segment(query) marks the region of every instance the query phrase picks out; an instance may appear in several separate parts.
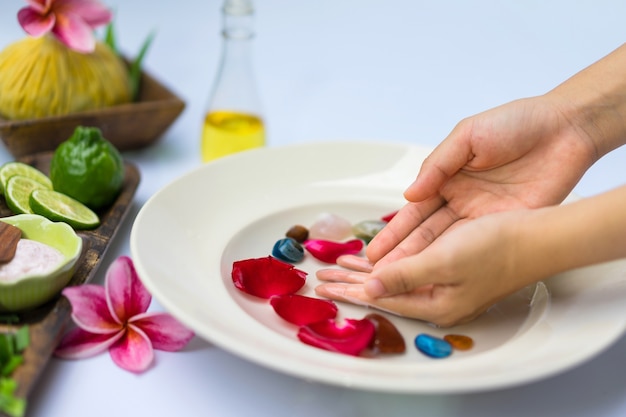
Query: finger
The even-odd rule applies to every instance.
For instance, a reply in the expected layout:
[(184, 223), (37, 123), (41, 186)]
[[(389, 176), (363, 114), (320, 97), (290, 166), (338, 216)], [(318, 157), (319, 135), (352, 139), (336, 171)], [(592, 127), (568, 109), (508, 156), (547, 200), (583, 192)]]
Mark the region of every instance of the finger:
[(443, 206), (424, 221), (416, 228), (402, 241), (375, 263), (375, 268), (386, 265), (397, 260), (417, 254), (421, 252), (459, 220), (458, 215), (448, 206)]
[(383, 229), (371, 240), (366, 249), (366, 255), (370, 262), (375, 263), (397, 246), (401, 242), (406, 239), (408, 235), (445, 204), (445, 200), (438, 196), (419, 203), (412, 203), (405, 205)]
[(432, 322), (439, 320), (440, 315), (438, 305), (438, 300), (433, 298), (433, 294), (432, 287), (425, 287), (417, 290), (410, 294), (403, 294), (390, 297), (380, 298), (371, 298), (366, 292), (362, 285), (351, 284), (328, 283), (317, 286), (314, 290), (318, 296), (338, 301), (347, 302), (352, 304), (375, 308), (384, 311), (397, 315)]
[(324, 281), (330, 282), (353, 283), (363, 283), (367, 277), (368, 274), (361, 272), (357, 272), (348, 270), (336, 269), (323, 269), (316, 271), (316, 276), (319, 280)]
[(422, 252), (418, 254), (400, 259), (385, 265), (375, 267), (363, 284), (366, 293), (372, 298), (388, 297), (394, 295), (410, 293), (419, 288), (423, 288), (431, 285), (435, 287), (444, 286), (453, 286), (457, 284), (458, 277), (451, 273), (447, 274), (446, 261), (441, 258), (447, 255), (432, 250)]
[(373, 268), (373, 265), (368, 259), (361, 256), (353, 255), (343, 255), (338, 257), (336, 262), (339, 266), (350, 269), (355, 271), (366, 272), (371, 272)]
[(326, 283), (318, 286), (314, 289), (317, 295), (323, 297), (338, 301), (343, 301), (358, 305), (369, 306), (376, 301), (369, 297), (365, 292), (362, 285), (338, 283)]
[(471, 145), (471, 131), (472, 123), (467, 119), (460, 122), (452, 131), (433, 151), (423, 162), (417, 177), (415, 181), (407, 188), (404, 194), (405, 198), (412, 202), (417, 202), (422, 201), (436, 194), (442, 186), (474, 157)]

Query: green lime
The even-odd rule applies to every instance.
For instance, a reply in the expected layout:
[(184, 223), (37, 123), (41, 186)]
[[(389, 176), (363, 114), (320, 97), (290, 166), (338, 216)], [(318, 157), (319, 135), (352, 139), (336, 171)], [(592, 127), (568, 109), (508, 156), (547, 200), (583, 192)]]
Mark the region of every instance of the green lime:
[(32, 214), (33, 212), (30, 206), (29, 199), (32, 192), (38, 189), (45, 189), (49, 190), (49, 188), (30, 178), (20, 175), (15, 175), (10, 177), (6, 185), (5, 194), (5, 199), (8, 207), (14, 214), (23, 214), (25, 213)]
[(101, 131), (97, 128), (78, 126), (70, 138), (58, 146), (53, 155), (50, 167), (50, 177), (55, 190), (74, 198), (94, 210), (108, 206), (113, 202), (121, 190), (124, 178), (124, 166), (122, 158), (118, 150), (102, 136)]
[(29, 202), (33, 212), (43, 216), (53, 221), (59, 221), (67, 223), (75, 229), (91, 229), (97, 227), (100, 223), (98, 215), (82, 203), (62, 193), (53, 190), (45, 189), (36, 189), (30, 195)]
[(45, 174), (32, 166), (18, 161), (4, 163), (0, 168), (0, 194), (3, 194), (7, 183), (10, 177), (17, 175), (27, 177), (40, 183), (48, 188), (52, 189), (52, 181)]

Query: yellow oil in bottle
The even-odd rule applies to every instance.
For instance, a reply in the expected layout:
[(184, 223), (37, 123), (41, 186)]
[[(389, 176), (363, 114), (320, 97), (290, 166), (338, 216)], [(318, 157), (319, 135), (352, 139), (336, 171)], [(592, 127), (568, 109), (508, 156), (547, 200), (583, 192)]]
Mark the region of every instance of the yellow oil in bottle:
[(202, 135), (201, 146), (202, 161), (207, 162), (229, 154), (257, 147), (265, 146), (265, 132), (263, 122), (259, 117), (249, 114), (230, 111), (211, 111), (205, 117)]

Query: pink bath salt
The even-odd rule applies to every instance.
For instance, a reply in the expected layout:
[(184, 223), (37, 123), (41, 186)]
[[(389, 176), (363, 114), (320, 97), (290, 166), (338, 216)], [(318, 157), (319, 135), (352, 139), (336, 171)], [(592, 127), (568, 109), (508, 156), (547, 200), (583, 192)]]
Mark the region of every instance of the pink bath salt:
[(17, 245), (15, 255), (11, 261), (0, 264), (0, 281), (7, 282), (17, 281), (23, 277), (35, 275), (45, 275), (50, 273), (56, 269), (64, 259), (63, 253), (52, 247), (37, 241), (26, 239), (20, 239)]
[(317, 218), (314, 224), (309, 229), (309, 239), (322, 239), (340, 241), (349, 237), (352, 235), (352, 224), (346, 219), (331, 213), (321, 213)]

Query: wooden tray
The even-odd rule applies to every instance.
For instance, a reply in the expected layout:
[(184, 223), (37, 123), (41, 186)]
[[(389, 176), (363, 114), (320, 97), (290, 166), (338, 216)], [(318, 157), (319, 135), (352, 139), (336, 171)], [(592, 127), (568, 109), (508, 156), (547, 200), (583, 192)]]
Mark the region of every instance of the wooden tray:
[[(15, 325), (0, 324), (0, 332), (12, 332), (23, 325), (28, 324), (30, 332), (30, 344), (24, 353), (24, 363), (17, 368), (12, 375), (18, 385), (16, 396), (23, 398), (27, 398), (61, 338), (70, 320), (71, 306), (65, 297), (59, 296), (57, 298), (34, 310), (19, 315), (21, 321)], [(112, 206), (98, 213), (102, 224), (94, 230), (76, 232), (83, 238), (83, 250), (74, 274), (69, 285), (79, 285), (91, 280), (97, 271), (110, 243), (115, 236), (131, 205), (140, 180), (139, 170), (132, 164), (125, 162), (125, 178), (122, 191)], [(18, 159), (33, 166), (48, 174), (52, 152), (45, 152)], [(0, 218), (13, 215), (6, 205), (4, 198), (0, 198)]]
[(62, 142), (70, 137), (77, 126), (90, 126), (100, 128), (105, 138), (115, 145), (118, 150), (123, 151), (141, 149), (154, 143), (169, 127), (177, 118), (184, 109), (185, 105), (184, 101), (156, 79), (143, 71), (138, 101), (100, 109), (80, 112), (61, 116), (54, 116), (24, 120), (8, 120), (0, 117), (0, 136), (9, 152), (16, 158), (53, 150)]

